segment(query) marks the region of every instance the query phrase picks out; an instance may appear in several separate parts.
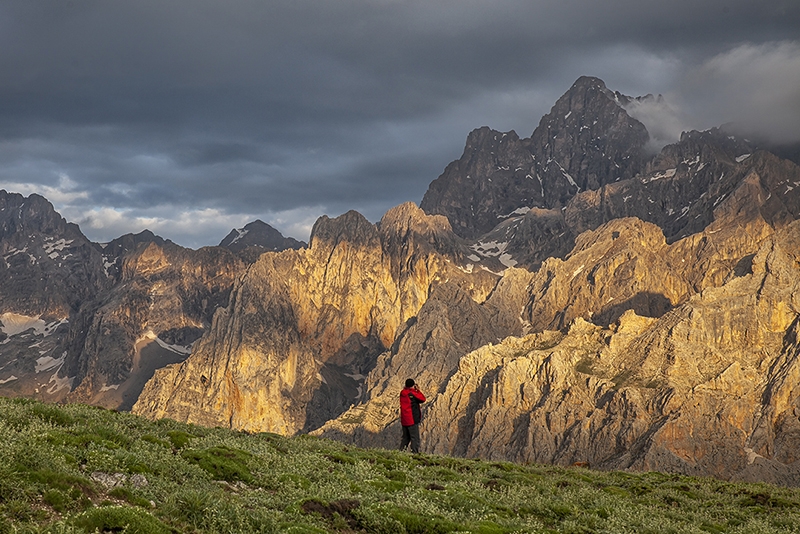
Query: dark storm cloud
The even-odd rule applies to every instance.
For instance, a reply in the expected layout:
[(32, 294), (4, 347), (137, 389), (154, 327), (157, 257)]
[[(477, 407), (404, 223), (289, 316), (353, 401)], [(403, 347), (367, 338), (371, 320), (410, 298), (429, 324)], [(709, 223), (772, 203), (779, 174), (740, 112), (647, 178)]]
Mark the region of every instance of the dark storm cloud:
[(665, 142), (685, 127), (709, 127), (731, 120), (787, 140), (798, 140), (800, 68), (796, 60), (800, 37), (800, 5), (796, 0), (675, 2), (482, 0), (192, 1), (138, 0), (134, 2), (9, 0), (0, 7), (0, 187), (44, 194), (93, 239), (111, 239), (122, 231), (140, 231), (144, 225), (190, 247), (218, 242), (231, 227), (259, 217), (304, 240), (316, 215), (357, 209), (375, 221), (390, 206), (409, 200), (419, 201), (427, 186), (461, 150), (468, 131), (483, 124), (529, 136), (539, 119), (580, 74), (601, 76), (609, 86), (629, 94), (666, 93), (672, 108), (637, 110)]

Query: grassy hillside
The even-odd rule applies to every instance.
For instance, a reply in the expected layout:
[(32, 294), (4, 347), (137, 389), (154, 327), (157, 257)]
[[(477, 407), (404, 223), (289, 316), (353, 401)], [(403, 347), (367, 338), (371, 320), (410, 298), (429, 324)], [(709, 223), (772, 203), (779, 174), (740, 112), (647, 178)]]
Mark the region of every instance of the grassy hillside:
[(288, 439), (269, 434), (248, 435), (221, 429), (206, 429), (169, 421), (151, 422), (131, 415), (83, 406), (60, 407), (24, 400), (0, 399), (0, 532), (50, 532), (57, 533), (105, 531), (136, 533), (201, 532), (334, 532), (425, 533), (468, 532), (489, 534), (511, 532), (621, 533), (769, 533), (800, 532), (800, 491), (763, 485), (733, 484), (714, 480), (653, 473), (640, 474), (595, 472), (585, 469), (519, 465), (355, 448), (310, 437)]

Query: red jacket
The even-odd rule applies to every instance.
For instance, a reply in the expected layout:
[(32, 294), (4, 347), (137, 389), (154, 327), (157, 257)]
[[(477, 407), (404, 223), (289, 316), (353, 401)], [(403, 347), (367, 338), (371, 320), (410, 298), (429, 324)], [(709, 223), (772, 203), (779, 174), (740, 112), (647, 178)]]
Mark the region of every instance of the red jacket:
[(402, 426), (411, 426), (417, 424), (421, 421), (421, 411), (419, 405), (426, 400), (425, 396), (418, 390), (413, 388), (404, 388), (400, 394), (400, 417)]

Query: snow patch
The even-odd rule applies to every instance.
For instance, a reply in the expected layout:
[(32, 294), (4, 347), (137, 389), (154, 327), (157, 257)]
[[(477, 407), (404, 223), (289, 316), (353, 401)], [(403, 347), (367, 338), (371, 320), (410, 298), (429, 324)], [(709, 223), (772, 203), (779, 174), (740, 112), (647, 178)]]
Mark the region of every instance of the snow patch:
[(25, 253), (27, 252), (27, 246), (22, 249), (16, 249), (15, 247), (8, 250), (8, 253), (3, 256), (4, 260), (8, 260), (9, 258), (14, 256), (18, 254)]
[[(45, 243), (44, 248), (45, 254), (52, 259), (59, 257), (59, 253), (72, 244), (73, 240), (60, 239), (60, 240), (53, 242)], [(47, 238), (46, 240), (53, 239), (51, 238)]]
[(8, 312), (0, 315), (1, 324), (0, 330), (8, 336), (13, 336), (27, 331), (33, 329), (35, 335), (43, 336), (47, 336), (53, 333), (60, 325), (69, 322), (66, 318), (48, 324), (38, 316), (33, 317), (17, 314), (12, 312)]
[(503, 254), (508, 246), (507, 242), (488, 241), (490, 242), (480, 242), (471, 246), (470, 248), (483, 257), (497, 257)]
[(570, 117), (572, 113), (572, 111), (569, 111), (564, 117), (564, 119), (566, 119)]
[(473, 262), (478, 262), (482, 259), (480, 257), (474, 254), (472, 254), (466, 257)]
[(53, 384), (46, 390), (50, 394), (54, 394), (65, 388), (71, 389), (75, 377), (58, 377), (58, 369), (50, 378), (49, 383)]
[(49, 356), (45, 356), (41, 357), (36, 360), (35, 372), (37, 373), (48, 371), (58, 367), (59, 369), (64, 362), (66, 358), (66, 352), (64, 352), (60, 358), (53, 358)]
[(116, 265), (117, 258), (113, 260), (115, 261), (108, 261), (108, 258), (104, 257), (104, 271), (106, 276), (108, 277), (110, 276), (109, 269), (112, 267)]
[(243, 238), (249, 233), (249, 230), (247, 230), (243, 228), (239, 229), (236, 229), (238, 235), (231, 241), (231, 245), (237, 242)]
[(506, 267), (513, 267), (518, 263), (517, 261), (513, 259), (511, 255), (507, 253), (503, 253), (498, 258), (501, 263)]
[(182, 355), (187, 355), (191, 354), (192, 346), (185, 346), (168, 344), (163, 340), (159, 338), (155, 333), (149, 330), (142, 335), (143, 336), (136, 340), (136, 344), (146, 341), (152, 342), (156, 342), (160, 347)]
[(346, 376), (356, 381), (363, 380), (366, 378), (365, 375), (359, 374), (348, 374), (346, 372), (344, 376)]
[(747, 461), (748, 465), (754, 463), (756, 459), (761, 458), (765, 458), (757, 453), (751, 448), (745, 447), (744, 450), (746, 452), (747, 456)]
[(576, 188), (579, 193), (581, 190), (569, 173), (566, 172), (564, 168), (560, 165), (560, 163), (555, 160), (550, 159), (548, 163), (552, 161), (553, 162), (558, 166), (562, 173), (562, 174), (572, 186)]
[(9, 377), (0, 381), (0, 385), (3, 384), (16, 380), (19, 378), (13, 375)]
[(745, 154), (743, 154), (736, 157), (735, 160), (738, 163), (740, 163), (749, 158), (752, 155), (749, 153)]
[(648, 183), (654, 181), (664, 178), (670, 178), (676, 175), (677, 168), (667, 169), (668, 170), (658, 172), (652, 175), (649, 179), (645, 179), (643, 183)]
[(508, 218), (515, 215), (523, 215), (528, 212), (531, 208), (524, 206), (519, 208), (518, 208), (508, 214), (502, 215), (498, 215), (498, 218)]
[(13, 336), (24, 332), (33, 328), (35, 333), (43, 332), (46, 326), (44, 321), (40, 319), (40, 316), (32, 317), (11, 313), (5, 313), (0, 315), (1, 329), (7, 336)]
[(113, 385), (105, 385), (101, 387), (100, 392), (105, 392), (111, 390), (117, 390), (119, 386), (119, 384), (115, 384)]
[(585, 269), (585, 265), (582, 265), (574, 271), (571, 278), (573, 279)]

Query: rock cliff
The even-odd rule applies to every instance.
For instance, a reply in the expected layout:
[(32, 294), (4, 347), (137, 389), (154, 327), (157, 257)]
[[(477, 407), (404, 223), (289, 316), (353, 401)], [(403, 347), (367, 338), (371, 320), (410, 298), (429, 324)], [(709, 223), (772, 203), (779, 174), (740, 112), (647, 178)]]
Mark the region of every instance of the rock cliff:
[(73, 317), (85, 301), (94, 298), (113, 284), (104, 271), (101, 254), (74, 224), (67, 223), (46, 199), (35, 194), (28, 197), (0, 190), (0, 312), (0, 395), (25, 396), (54, 400), (62, 399), (70, 389), (71, 380), (58, 374), (64, 363), (63, 346), (68, 336)]
[(65, 222), (45, 199), (34, 194), (27, 198), (2, 191), (0, 195), (0, 219), (3, 225), (0, 240), (4, 260), (0, 267), (0, 319), (3, 333), (0, 348), (0, 393), (12, 396), (28, 396), (50, 401), (67, 400), (91, 403), (117, 409), (129, 409), (155, 368), (184, 359), (210, 322), (215, 308), (226, 303), (234, 279), (244, 268), (244, 264), (225, 249), (186, 250), (147, 231), (134, 235), (127, 235), (102, 245), (89, 242), (76, 225)]
[(316, 427), (345, 410), (353, 402), (364, 375), (375, 366), (378, 354), (394, 343), (400, 330), (416, 317), (434, 287), (449, 283), (476, 301), (484, 300), (496, 283), (497, 276), (483, 270), (467, 274), (458, 260), (469, 252), (443, 217), (427, 216), (411, 203), (390, 210), (376, 227), (354, 211), (333, 219), (323, 217), (315, 223), (308, 249), (263, 254), (235, 286), (228, 308), (215, 316), (212, 328), (184, 363), (158, 371), (132, 410), (153, 417), (167, 416), (203, 424), (225, 425), (248, 430), (263, 430), (290, 434)]
[(216, 307), (226, 305), (235, 278), (244, 271), (244, 264), (231, 252), (215, 246), (193, 251), (147, 233), (125, 236), (108, 244), (104, 250), (105, 255), (118, 254), (113, 264), (122, 263), (118, 281), (111, 289), (86, 302), (76, 315), (65, 349), (66, 363), (60, 374), (73, 380), (73, 389), (67, 399), (118, 409), (130, 409), (156, 368), (185, 359), (194, 343), (210, 325)]
[(647, 158), (646, 147), (649, 136), (644, 126), (625, 111), (624, 106), (631, 98), (609, 90), (600, 79), (582, 76), (556, 103), (549, 114), (544, 116), (530, 138), (520, 139), (514, 131), (503, 133), (484, 127), (469, 134), (463, 156), (449, 165), (441, 176), (432, 182), (420, 206), (425, 212), (446, 215), (458, 235), (472, 239), (490, 231), (505, 218), (527, 212), (529, 208), (561, 209), (577, 192), (597, 189), (603, 185), (634, 177)]
[(422, 448), (431, 452), (564, 464), (583, 462), (598, 468), (657, 470), (795, 485), (800, 483), (800, 465), (797, 461), (800, 400), (797, 333), (800, 286), (800, 222), (795, 222), (764, 241), (752, 261), (752, 272), (732, 278), (721, 287), (708, 289), (656, 319), (641, 317), (629, 310), (609, 327), (597, 326), (577, 318), (566, 333), (548, 332), (509, 338), (498, 345), (482, 347), (461, 359), (458, 369), (428, 410)]
[[(405, 378), (414, 376), (431, 398), (438, 399), (449, 389), (463, 358), (473, 351), (484, 354), (507, 337), (529, 332), (551, 332), (534, 338), (534, 344), (548, 344), (562, 337), (558, 332), (567, 329), (576, 322), (594, 322), (600, 330), (614, 324), (627, 312), (637, 312), (645, 323), (661, 317), (687, 302), (693, 295), (751, 271), (752, 255), (774, 231), (762, 218), (753, 218), (747, 227), (726, 227), (728, 221), (721, 220), (705, 233), (668, 245), (660, 227), (632, 218), (614, 220), (593, 231), (584, 232), (577, 238), (575, 247), (565, 260), (549, 258), (536, 273), (514, 268), (507, 269), (491, 295), (484, 303), (468, 302), (451, 292), (434, 293), (396, 344), (379, 358), (377, 367), (367, 376), (366, 389), (359, 402), (339, 418), (324, 425), (316, 434), (365, 445), (393, 446), (398, 436), (396, 396)], [(466, 453), (462, 443), (447, 452), (454, 454)], [(499, 364), (491, 368), (498, 372), (503, 366)]]

